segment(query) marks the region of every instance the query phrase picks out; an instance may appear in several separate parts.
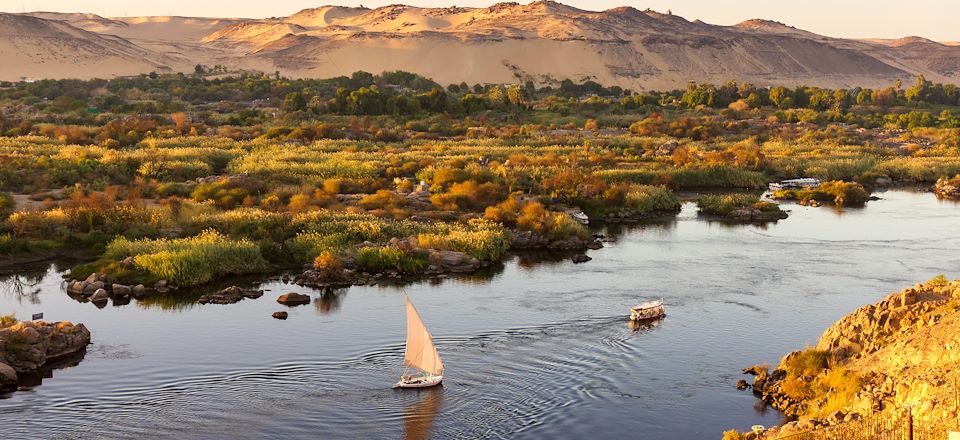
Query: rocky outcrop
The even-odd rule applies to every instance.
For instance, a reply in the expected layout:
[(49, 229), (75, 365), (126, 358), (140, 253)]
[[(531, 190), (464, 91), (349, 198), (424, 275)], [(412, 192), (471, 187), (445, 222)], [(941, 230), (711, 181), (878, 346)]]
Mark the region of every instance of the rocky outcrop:
[(762, 367), (752, 367), (744, 372), (755, 375), (753, 387), (755, 393), (765, 401), (793, 416), (807, 416), (782, 427), (781, 433), (847, 421), (872, 413), (886, 413), (892, 416), (910, 406), (916, 421), (931, 424), (948, 423), (955, 420), (955, 385), (960, 379), (960, 287), (960, 282), (938, 278), (892, 294), (880, 302), (862, 307), (841, 319), (825, 331), (814, 349), (830, 358), (829, 367), (815, 376), (800, 377), (800, 381), (813, 382), (841, 371), (857, 378), (856, 389), (846, 400), (842, 409), (814, 418), (809, 415), (825, 398), (822, 387), (812, 387), (814, 393), (807, 399), (795, 400), (784, 388), (789, 364), (800, 352), (789, 353), (772, 372)]
[(213, 294), (203, 295), (198, 299), (198, 303), (203, 304), (232, 304), (240, 301), (246, 298), (253, 299), (259, 298), (265, 293), (261, 290), (248, 290), (240, 288), (236, 286), (231, 286)]
[(76, 353), (84, 349), (90, 342), (91, 335), (84, 325), (65, 322), (48, 323), (41, 321), (23, 321), (4, 328), (0, 328), (0, 388), (11, 388), (16, 386), (18, 375), (37, 371), (50, 361)]

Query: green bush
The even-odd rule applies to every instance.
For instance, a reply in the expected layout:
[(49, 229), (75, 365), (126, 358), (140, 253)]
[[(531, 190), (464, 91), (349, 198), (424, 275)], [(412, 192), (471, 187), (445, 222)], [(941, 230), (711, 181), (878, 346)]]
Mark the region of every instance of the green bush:
[(222, 276), (264, 272), (268, 268), (268, 264), (262, 256), (260, 247), (248, 240), (232, 240), (213, 230), (208, 230), (194, 237), (180, 239), (132, 240), (120, 237), (109, 244), (103, 258), (108, 261), (119, 261), (132, 256), (134, 266), (158, 279), (165, 279), (182, 286), (192, 286), (202, 284)]

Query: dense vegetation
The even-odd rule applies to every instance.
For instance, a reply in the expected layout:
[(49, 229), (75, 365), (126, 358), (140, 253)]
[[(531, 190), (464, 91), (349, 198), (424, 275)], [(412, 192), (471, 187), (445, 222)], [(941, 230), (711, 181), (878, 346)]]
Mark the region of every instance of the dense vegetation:
[[(568, 214), (582, 210), (593, 219), (668, 216), (680, 208), (675, 189), (763, 188), (771, 180), (813, 176), (827, 182), (815, 190), (779, 193), (779, 197), (854, 205), (865, 203), (873, 185), (886, 181), (928, 184), (960, 174), (960, 114), (957, 87), (930, 83), (921, 78), (905, 89), (898, 84), (880, 90), (764, 87), (734, 83), (720, 85), (692, 84), (684, 90), (642, 93), (594, 83), (447, 85), (404, 72), (367, 73), (322, 80), (289, 79), (255, 73), (216, 76), (202, 66), (195, 75), (146, 75), (108, 80), (48, 80), (0, 85), (0, 254), (20, 254), (41, 249), (90, 249), (105, 256), (94, 268), (190, 284), (245, 271), (236, 267), (236, 259), (251, 260), (249, 270), (309, 264), (322, 268), (353, 264), (363, 269), (421, 270), (427, 250), (455, 250), (487, 262), (498, 261), (510, 247), (511, 231), (527, 231), (550, 240), (589, 239), (589, 231)], [(758, 203), (755, 197), (701, 198), (701, 210), (720, 213)], [(123, 254), (133, 244), (154, 250)], [(133, 264), (118, 265), (129, 256)]]

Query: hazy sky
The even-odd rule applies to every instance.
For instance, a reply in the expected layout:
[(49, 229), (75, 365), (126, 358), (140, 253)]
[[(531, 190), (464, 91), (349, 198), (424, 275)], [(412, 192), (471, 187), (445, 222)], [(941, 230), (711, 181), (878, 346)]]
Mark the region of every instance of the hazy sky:
[[(562, 2), (585, 9), (601, 10), (619, 6), (631, 6), (641, 9), (650, 8), (663, 12), (669, 10), (690, 20), (699, 19), (709, 23), (725, 25), (732, 24), (751, 18), (771, 19), (828, 36), (894, 38), (917, 35), (941, 41), (960, 41), (960, 26), (956, 23), (960, 14), (960, 0), (950, 0), (686, 0), (567, 0)], [(107, 16), (169, 15), (260, 18), (287, 15), (302, 9), (330, 3), (351, 6), (376, 7), (398, 3), (420, 6), (489, 6), (497, 1), (469, 0), (338, 0), (274, 0), (270, 1), (226, 0), (0, 0), (0, 11), (9, 12), (34, 11), (90, 12)]]

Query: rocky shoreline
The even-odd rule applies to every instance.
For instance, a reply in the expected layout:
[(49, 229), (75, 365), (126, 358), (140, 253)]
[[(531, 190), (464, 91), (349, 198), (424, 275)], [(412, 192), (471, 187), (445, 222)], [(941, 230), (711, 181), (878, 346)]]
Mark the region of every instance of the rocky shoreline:
[(160, 280), (149, 286), (143, 284), (131, 285), (117, 283), (110, 275), (99, 273), (93, 273), (83, 280), (77, 280), (71, 279), (67, 281), (66, 290), (71, 297), (82, 302), (90, 302), (100, 308), (105, 307), (108, 301), (112, 299), (115, 305), (129, 303), (130, 298), (143, 299), (150, 295), (158, 293), (166, 293), (178, 289), (178, 286), (169, 283), (165, 280)]
[(24, 376), (34, 374), (58, 360), (83, 352), (91, 339), (90, 333), (83, 324), (74, 324), (67, 322), (21, 321), (0, 329), (0, 391), (12, 391), (17, 389)]
[[(743, 373), (754, 375), (752, 392), (764, 402), (782, 411), (794, 420), (769, 432), (764, 439), (859, 419), (869, 414), (886, 414), (892, 416), (910, 406), (915, 421), (931, 424), (955, 423), (955, 384), (960, 378), (960, 317), (960, 282), (938, 278), (890, 295), (878, 303), (865, 306), (846, 316), (826, 330), (814, 348), (787, 354), (772, 371), (765, 365), (750, 366)], [(821, 357), (821, 364), (815, 370), (798, 373), (797, 365)], [(740, 381), (737, 388), (747, 388), (746, 381)]]

